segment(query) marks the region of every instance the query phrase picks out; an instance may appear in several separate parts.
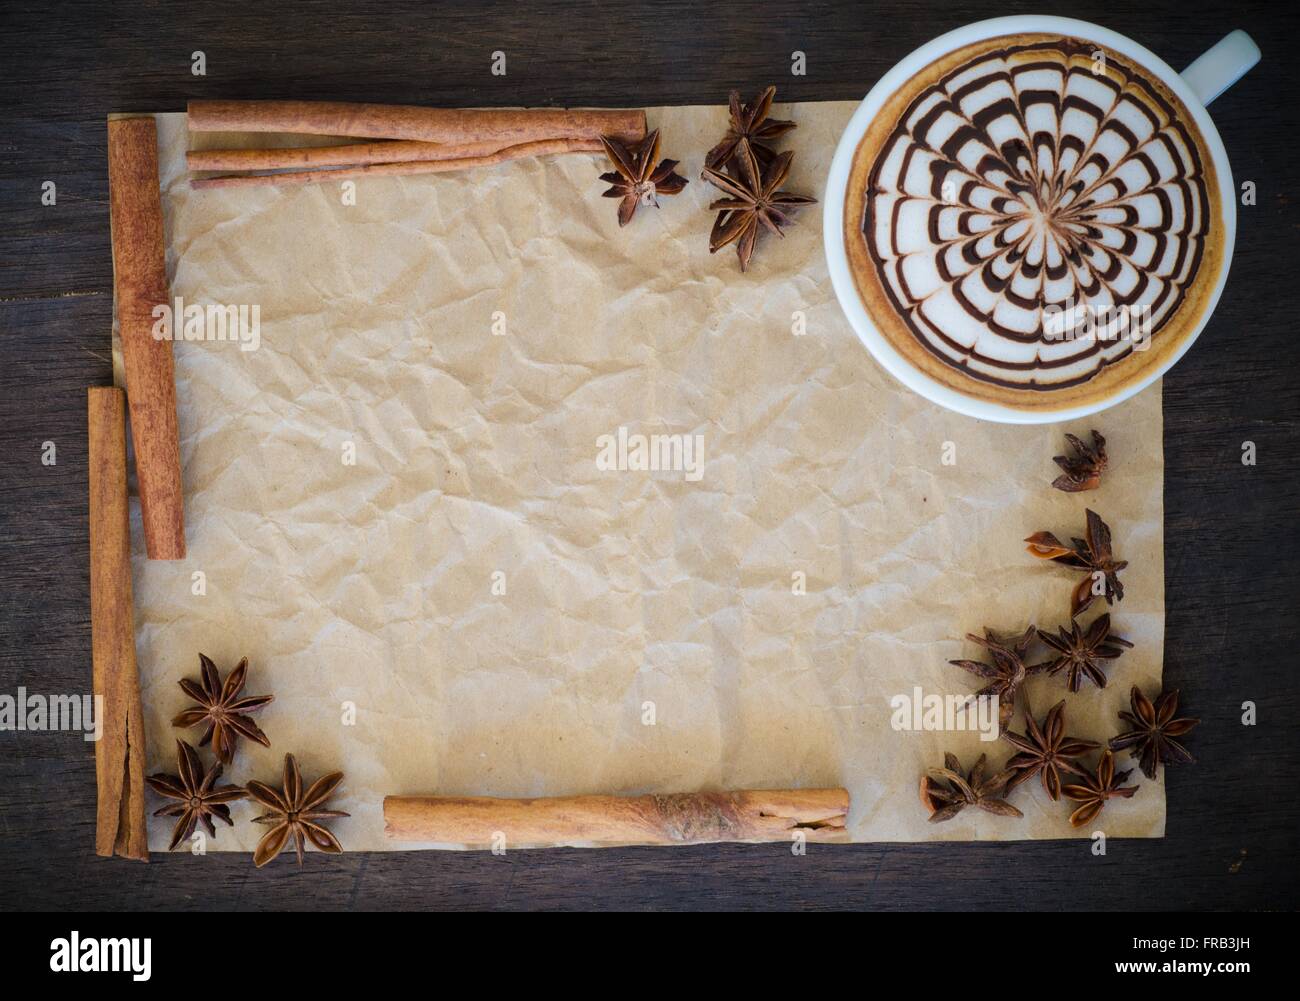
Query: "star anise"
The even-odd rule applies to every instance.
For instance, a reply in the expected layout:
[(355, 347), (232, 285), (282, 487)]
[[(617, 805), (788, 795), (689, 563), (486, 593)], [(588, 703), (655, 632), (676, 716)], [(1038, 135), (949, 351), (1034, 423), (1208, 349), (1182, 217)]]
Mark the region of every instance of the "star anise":
[(920, 794), (922, 802), (930, 812), (929, 822), (938, 823), (951, 819), (967, 806), (974, 806), (996, 815), (1022, 817), (1022, 812), (1001, 797), (1013, 773), (1008, 769), (986, 777), (985, 772), (986, 755), (981, 755), (968, 774), (963, 779), (961, 763), (952, 753), (945, 753), (945, 767), (928, 769), (921, 781)]
[(321, 809), (343, 779), (343, 772), (334, 772), (319, 779), (304, 791), (300, 769), (293, 754), (285, 754), (283, 790), (278, 791), (261, 782), (251, 781), (246, 789), (251, 798), (268, 809), (267, 813), (255, 818), (253, 822), (272, 826), (261, 839), (254, 852), (254, 865), (260, 868), (276, 857), (292, 837), (295, 841), (299, 865), (303, 863), (304, 839), (309, 840), (322, 852), (342, 853), (343, 849), (336, 837), (317, 821), (350, 816), (346, 812)]
[(147, 777), (146, 782), (159, 795), (177, 801), (154, 812), (154, 816), (175, 816), (180, 817), (174, 827), (169, 849), (174, 849), (181, 841), (190, 837), (200, 821), (211, 836), (216, 837), (214, 817), (233, 827), (228, 803), (246, 798), (245, 789), (234, 786), (216, 786), (215, 782), (222, 775), (223, 767), (218, 761), (204, 774), (198, 753), (187, 742), (177, 739), (177, 767), (180, 775), (157, 774)]
[(1095, 511), (1087, 509), (1086, 539), (1072, 538), (1073, 546), (1066, 546), (1051, 532), (1038, 532), (1026, 538), (1028, 552), (1038, 558), (1052, 560), (1074, 569), (1084, 571), (1087, 575), (1074, 589), (1071, 600), (1071, 616), (1075, 617), (1087, 608), (1099, 594), (1095, 590), (1095, 583), (1102, 583), (1102, 591), (1108, 604), (1123, 598), (1123, 586), (1117, 575), (1129, 562), (1115, 560), (1112, 550), (1110, 529)]
[(730, 124), (725, 137), (706, 154), (705, 166), (720, 170), (731, 162), (741, 144), (748, 145), (760, 165), (766, 167), (778, 154), (768, 143), (797, 127), (793, 121), (769, 119), (768, 115), (776, 92), (776, 86), (769, 86), (750, 104), (742, 104), (739, 91), (731, 91), (729, 102)]
[(660, 146), (660, 132), (655, 128), (638, 144), (626, 145), (612, 137), (601, 136), (606, 153), (617, 170), (600, 175), (600, 180), (612, 185), (602, 196), (622, 199), (618, 214), (620, 227), (627, 225), (633, 217), (639, 205), (657, 205), (657, 195), (674, 195), (682, 191), (688, 182), (686, 178), (673, 172), (679, 161), (666, 159), (656, 164)]
[(1054, 659), (1028, 668), (1030, 674), (1044, 673), (1052, 675), (1065, 671), (1069, 691), (1078, 693), (1085, 677), (1099, 688), (1104, 688), (1108, 682), (1100, 662), (1118, 658), (1125, 649), (1132, 648), (1133, 644), (1119, 636), (1110, 634), (1110, 615), (1106, 613), (1099, 617), (1084, 632), (1072, 617), (1069, 631), (1063, 626), (1059, 627), (1057, 637), (1041, 629), (1037, 631), (1038, 637), (1059, 654)]
[(1053, 481), (1052, 487), (1065, 492), (1077, 492), (1095, 489), (1108, 465), (1105, 438), (1095, 430), (1091, 430), (1092, 445), (1088, 445), (1075, 435), (1067, 433), (1065, 437), (1076, 453), (1072, 456), (1058, 455), (1053, 460), (1065, 471)]
[(1114, 770), (1114, 754), (1108, 749), (1102, 753), (1096, 772), (1083, 772), (1083, 783), (1066, 785), (1061, 790), (1064, 797), (1082, 804), (1070, 814), (1070, 824), (1078, 828), (1094, 819), (1112, 798), (1130, 798), (1137, 792), (1138, 786), (1123, 787), (1123, 783), (1131, 773), (1129, 769), (1116, 774)]
[(1003, 737), (1020, 751), (1007, 762), (1007, 767), (1016, 773), (1009, 783), (1008, 789), (1014, 788), (1036, 775), (1040, 777), (1043, 788), (1053, 801), (1059, 800), (1062, 770), (1078, 775), (1086, 774), (1074, 759), (1100, 746), (1097, 742), (1065, 736), (1064, 700), (1060, 701), (1048, 712), (1041, 725), (1035, 722), (1031, 709), (1026, 698), (1025, 710), (1026, 734), (1003, 733)]
[(1130, 755), (1138, 759), (1142, 771), (1149, 779), (1156, 780), (1160, 763), (1193, 763), (1195, 759), (1177, 739), (1187, 733), (1201, 721), (1195, 718), (1175, 718), (1178, 706), (1179, 690), (1160, 693), (1153, 704), (1135, 684), (1131, 692), (1132, 713), (1120, 711), (1119, 716), (1132, 729), (1111, 739), (1108, 746), (1113, 750), (1130, 749)]
[(710, 234), (710, 253), (715, 252), (732, 243), (736, 243), (741, 270), (746, 270), (752, 257), (760, 227), (783, 237), (782, 226), (789, 224), (788, 213), (796, 208), (815, 203), (816, 199), (779, 190), (789, 173), (794, 153), (789, 151), (780, 154), (765, 168), (761, 168), (747, 143), (737, 145), (733, 164), (734, 176), (712, 167), (705, 167), (703, 177), (729, 197), (716, 200), (709, 205), (709, 210), (721, 210)]
[(219, 761), (226, 765), (231, 763), (238, 738), (243, 736), (269, 748), (270, 741), (254, 721), (245, 714), (262, 708), (273, 701), (274, 695), (240, 697), (246, 680), (248, 660), (243, 658), (222, 684), (220, 676), (212, 660), (200, 653), (201, 685), (190, 679), (184, 679), (179, 682), (180, 687), (199, 704), (180, 713), (172, 721), (173, 726), (186, 728), (207, 722), (207, 727), (199, 746), (211, 745)]
[(1024, 658), (1036, 634), (1034, 627), (1030, 626), (1021, 636), (999, 641), (992, 631), (986, 628), (984, 638), (968, 633), (966, 639), (985, 648), (991, 656), (992, 664), (962, 659), (950, 660), (950, 664), (960, 667), (990, 682), (976, 693), (976, 697), (996, 696), (999, 701), (999, 729), (1005, 731), (1015, 710), (1016, 696), (1028, 673)]

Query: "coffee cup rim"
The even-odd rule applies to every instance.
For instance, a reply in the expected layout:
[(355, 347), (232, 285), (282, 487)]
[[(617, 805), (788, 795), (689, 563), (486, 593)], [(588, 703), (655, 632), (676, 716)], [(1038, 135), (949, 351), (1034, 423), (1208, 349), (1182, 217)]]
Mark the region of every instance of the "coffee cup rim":
[[(917, 48), (892, 67), (868, 92), (842, 133), (827, 176), (823, 221), (823, 237), (828, 266), (835, 294), (854, 331), (879, 364), (904, 386), (944, 408), (971, 417), (1009, 424), (1041, 424), (1068, 421), (1094, 414), (1124, 402), (1157, 381), (1191, 348), (1213, 313), (1226, 283), (1235, 244), (1236, 216), (1235, 189), (1225, 148), (1209, 113), (1185, 80), (1162, 59), (1134, 41), (1110, 29), (1086, 21), (1055, 16), (1019, 15), (982, 20), (948, 32)], [(862, 301), (848, 264), (843, 215), (853, 158), (868, 128), (888, 99), (914, 75), (948, 53), (970, 44), (999, 36), (1025, 33), (1060, 34), (1100, 43), (1157, 75), (1185, 104), (1200, 131), (1218, 174), (1224, 231), (1222, 266), (1196, 325), (1171, 354), (1138, 379), (1102, 399), (1075, 406), (1030, 411), (972, 397), (945, 385), (913, 365), (876, 327)]]

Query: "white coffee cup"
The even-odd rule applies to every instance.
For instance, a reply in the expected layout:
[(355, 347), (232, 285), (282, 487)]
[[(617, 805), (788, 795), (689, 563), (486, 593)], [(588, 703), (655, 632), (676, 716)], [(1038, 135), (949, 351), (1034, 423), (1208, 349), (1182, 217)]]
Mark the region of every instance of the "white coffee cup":
[[(901, 383), (928, 399), (958, 413), (998, 422), (1032, 424), (1072, 420), (1116, 405), (1156, 381), (1191, 347), (1211, 315), (1227, 279), (1235, 240), (1236, 216), (1235, 188), (1225, 149), (1205, 106), (1254, 66), (1261, 56), (1257, 45), (1243, 30), (1234, 31), (1198, 58), (1180, 75), (1150, 51), (1114, 31), (1076, 19), (1033, 15), (1004, 17), (978, 22), (942, 35), (911, 53), (881, 78), (854, 114), (840, 140), (828, 174), (824, 210), (824, 244), (833, 285), (841, 306), (857, 334), (878, 362)], [(1125, 56), (1158, 78), (1186, 104), (1211, 154), (1220, 185), (1224, 231), (1223, 264), (1201, 319), (1189, 336), (1163, 362), (1100, 401), (1057, 409), (1022, 410), (969, 396), (941, 384), (908, 361), (876, 328), (861, 300), (850, 270), (845, 244), (844, 209), (852, 161), (865, 134), (887, 99), (919, 72), (948, 53), (985, 39), (1021, 33), (1059, 34), (1095, 42)]]

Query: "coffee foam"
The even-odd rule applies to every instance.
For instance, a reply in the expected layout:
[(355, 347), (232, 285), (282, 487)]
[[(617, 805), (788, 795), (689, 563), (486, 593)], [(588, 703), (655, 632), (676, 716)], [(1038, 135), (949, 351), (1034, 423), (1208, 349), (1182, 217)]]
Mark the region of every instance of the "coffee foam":
[(1143, 71), (1107, 54), (1099, 72), (1092, 43), (1049, 36), (1020, 36), (986, 42), (977, 52), (936, 72), (923, 71), (901, 90), (896, 119), (865, 139), (859, 153), (870, 151), (869, 171), (854, 168), (848, 205), (857, 206), (858, 234), (866, 253), (850, 260), (858, 271), (869, 267), (892, 313), (932, 358), (992, 386), (1040, 393), (1084, 385), (1134, 353), (1134, 339), (1053, 336), (1050, 315), (1082, 305), (1093, 309), (1147, 307), (1145, 334), (1158, 339), (1186, 304), (1211, 249), (1211, 282), (1217, 271), (1218, 211), (1212, 164), (1185, 108)]

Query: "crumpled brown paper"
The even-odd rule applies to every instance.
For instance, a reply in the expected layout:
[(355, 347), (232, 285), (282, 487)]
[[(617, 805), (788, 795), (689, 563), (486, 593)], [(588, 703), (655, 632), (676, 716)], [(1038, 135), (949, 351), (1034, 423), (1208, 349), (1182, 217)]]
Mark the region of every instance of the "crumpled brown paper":
[[(860, 841), (1162, 835), (1163, 785), (1149, 782), (1077, 833), (1034, 781), (1012, 793), (1023, 821), (968, 810), (949, 824), (930, 825), (916, 795), (920, 773), (952, 749), (967, 767), (983, 752), (999, 767), (1013, 749), (970, 732), (897, 732), (891, 697), (973, 692), (975, 679), (946, 661), (981, 654), (964, 633), (1066, 623), (1074, 573), (1028, 557), (1020, 540), (1036, 529), (1081, 536), (1088, 505), (1111, 523), (1117, 555), (1131, 561), (1114, 630), (1137, 644), (1111, 670), (1109, 687), (1068, 697), (1068, 732), (1102, 741), (1115, 733), (1132, 684), (1159, 687), (1164, 623), (1161, 394), (1158, 385), (1108, 413), (1070, 427), (1006, 427), (954, 415), (903, 389), (876, 365), (840, 313), (826, 272), (819, 205), (802, 211), (783, 241), (764, 235), (750, 272), (741, 275), (732, 249), (708, 254), (710, 186), (698, 179), (703, 156), (725, 128), (724, 107), (650, 109), (690, 186), (619, 230), (596, 156), (574, 155), (459, 174), (360, 180), (348, 206), (338, 186), (193, 192), (186, 181), (184, 115), (158, 117), (172, 293), (190, 303), (260, 305), (260, 347), (248, 352), (232, 341), (175, 345), (189, 557), (180, 563), (146, 562), (135, 514), (135, 596), (151, 770), (175, 770), (172, 716), (189, 703), (175, 681), (197, 675), (199, 650), (227, 669), (250, 657), (249, 694), (276, 694), (259, 718), (273, 748), (244, 744), (224, 780), (278, 782), (284, 752), (296, 753), (308, 778), (344, 769), (335, 830), (348, 850), (390, 850), (380, 812), (385, 793), (520, 796), (843, 785), (852, 792), (851, 837)], [(626, 433), (702, 435), (703, 473), (599, 469), (600, 436)], [(797, 156), (787, 188), (821, 197), (830, 157), (854, 103), (791, 105)], [(1065, 430), (1106, 434), (1113, 467), (1099, 491), (1072, 496), (1050, 489)], [(262, 832), (248, 803), (208, 850), (249, 850)], [(1038, 716), (1067, 694), (1060, 676), (1028, 685)], [(170, 823), (153, 820), (151, 848), (164, 849)]]

